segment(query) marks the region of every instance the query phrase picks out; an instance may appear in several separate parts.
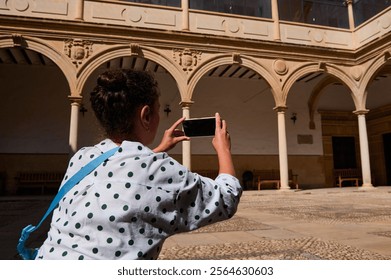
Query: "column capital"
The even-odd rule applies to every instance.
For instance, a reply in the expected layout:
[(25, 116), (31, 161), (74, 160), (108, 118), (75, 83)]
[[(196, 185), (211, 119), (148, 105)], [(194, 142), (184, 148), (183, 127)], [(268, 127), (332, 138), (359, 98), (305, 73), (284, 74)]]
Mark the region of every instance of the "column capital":
[(344, 4), (346, 5), (350, 5), (353, 4), (353, 0), (345, 0)]
[(279, 112), (284, 112), (289, 108), (286, 106), (277, 106), (273, 108), (274, 111)]
[(82, 103), (82, 97), (80, 96), (74, 96), (70, 95), (69, 97), (68, 95), (68, 99), (69, 99), (71, 103), (75, 103), (80, 104)]
[(370, 111), (367, 109), (361, 109), (363, 110), (359, 110), (353, 111), (353, 113), (359, 116), (361, 115), (365, 115)]
[(194, 104), (194, 102), (192, 101), (182, 101), (178, 104), (183, 108), (187, 108), (185, 107), (189, 108), (192, 107), (190, 106)]

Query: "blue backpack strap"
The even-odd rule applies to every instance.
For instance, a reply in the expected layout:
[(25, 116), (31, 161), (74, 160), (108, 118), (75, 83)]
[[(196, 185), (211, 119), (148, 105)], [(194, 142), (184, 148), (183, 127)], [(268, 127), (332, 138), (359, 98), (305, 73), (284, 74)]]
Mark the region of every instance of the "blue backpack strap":
[(36, 226), (30, 225), (26, 226), (22, 231), (17, 247), (17, 251), (23, 259), (34, 259), (37, 253), (37, 249), (31, 249), (25, 248), (25, 243), (31, 233), (40, 227), (43, 222), (57, 206), (60, 201), (70, 189), (77, 184), (86, 176), (99, 166), (103, 162), (113, 155), (118, 151), (119, 147), (116, 147), (102, 154), (98, 157), (93, 160), (83, 167), (76, 173), (62, 186), (57, 194), (51, 203), (48, 209), (41, 220)]

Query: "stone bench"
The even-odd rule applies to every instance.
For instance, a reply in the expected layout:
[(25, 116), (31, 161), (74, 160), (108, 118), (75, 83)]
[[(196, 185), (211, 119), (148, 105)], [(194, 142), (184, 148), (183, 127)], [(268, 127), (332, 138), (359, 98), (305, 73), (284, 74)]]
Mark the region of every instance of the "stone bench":
[(44, 194), (47, 188), (58, 189), (64, 177), (64, 172), (53, 172), (45, 171), (43, 172), (19, 172), (15, 178), (16, 182), (17, 182), (18, 192), (22, 192), (25, 189), (40, 189), (40, 194)]

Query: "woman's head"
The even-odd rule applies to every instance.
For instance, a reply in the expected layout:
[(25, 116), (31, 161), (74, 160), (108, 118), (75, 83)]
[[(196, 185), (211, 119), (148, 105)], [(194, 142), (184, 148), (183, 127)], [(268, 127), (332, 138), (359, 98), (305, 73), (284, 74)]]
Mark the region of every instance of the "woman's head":
[[(125, 140), (139, 140), (137, 135), (135, 135), (140, 123), (140, 114), (143, 109), (148, 108), (147, 113), (153, 114), (158, 118), (157, 105), (159, 96), (159, 92), (157, 83), (149, 73), (143, 71), (127, 70), (110, 70), (103, 73), (97, 78), (97, 85), (91, 93), (90, 98), (92, 108), (98, 120), (105, 130), (108, 137), (118, 142)], [(150, 127), (145, 127), (147, 131)]]

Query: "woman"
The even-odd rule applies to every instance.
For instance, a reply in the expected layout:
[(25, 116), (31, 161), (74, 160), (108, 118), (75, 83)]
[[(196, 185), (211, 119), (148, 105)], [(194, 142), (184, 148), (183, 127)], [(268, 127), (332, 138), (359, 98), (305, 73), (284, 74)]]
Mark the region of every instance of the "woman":
[(97, 85), (91, 94), (90, 100), (94, 111), (108, 138), (93, 147), (82, 148), (72, 158), (64, 178), (64, 182), (94, 158), (118, 145), (120, 150), (83, 179), (66, 194), (54, 211), (48, 236), (38, 253), (37, 259), (157, 259), (165, 239), (174, 234), (193, 230), (206, 225), (230, 218), (236, 211), (242, 189), (236, 178), (230, 151), (230, 139), (226, 129), (226, 122), (221, 120), (219, 114), (216, 114), (216, 132), (212, 142), (218, 156), (219, 164), (219, 176), (214, 180), (193, 173), (165, 153), (178, 143), (190, 139), (175, 129), (182, 123), (184, 118), (179, 119), (172, 127), (165, 131), (161, 144), (152, 151), (147, 146), (154, 140), (159, 123), (159, 93), (156, 81), (148, 73), (130, 70), (106, 71), (98, 77)]

